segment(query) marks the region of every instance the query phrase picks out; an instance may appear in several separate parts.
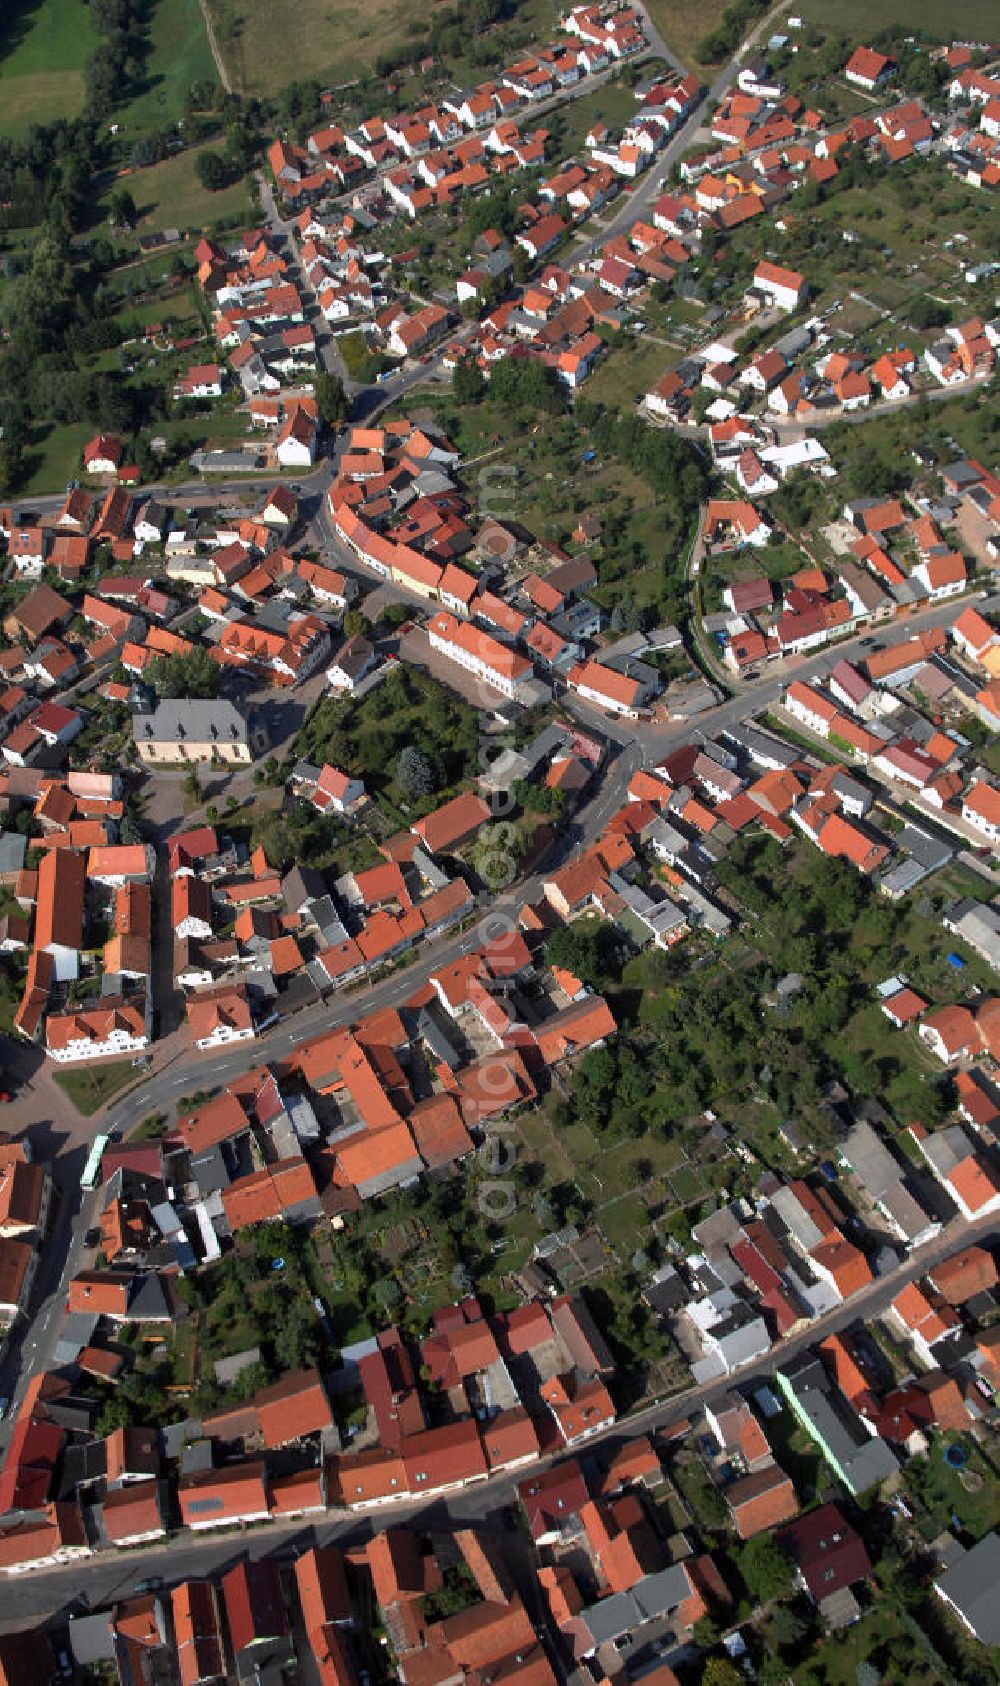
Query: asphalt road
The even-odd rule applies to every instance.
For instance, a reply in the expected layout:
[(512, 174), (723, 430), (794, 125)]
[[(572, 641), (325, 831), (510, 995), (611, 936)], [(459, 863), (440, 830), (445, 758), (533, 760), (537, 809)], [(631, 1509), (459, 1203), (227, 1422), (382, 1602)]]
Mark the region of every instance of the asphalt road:
[[(406, 1524), (443, 1532), (485, 1521), (514, 1500), (524, 1469), (512, 1474), (502, 1472), (452, 1495), (382, 1506), (366, 1514), (341, 1512), (324, 1522), (288, 1521), (212, 1538), (184, 1534), (162, 1545), (103, 1554), (83, 1564), (70, 1564), (24, 1577), (9, 1598), (0, 1593), (0, 1632), (33, 1621), (48, 1621), (81, 1608), (81, 1587), (91, 1608), (131, 1592), (137, 1577), (162, 1576), (167, 1582), (190, 1576), (219, 1575), (241, 1556), (290, 1560), (316, 1543), (356, 1546), (389, 1525)], [(757, 1360), (722, 1378), (688, 1388), (663, 1403), (656, 1403), (592, 1437), (585, 1446), (608, 1456), (639, 1434), (656, 1434), (704, 1409), (736, 1386), (754, 1387), (828, 1335), (881, 1314), (906, 1284), (921, 1276), (957, 1248), (994, 1237), (1000, 1227), (995, 1214), (970, 1224), (959, 1218), (890, 1273), (877, 1279), (855, 1297), (776, 1344), (764, 1362)]]
[[(703, 126), (708, 108), (719, 101), (736, 76), (743, 59), (786, 8), (782, 3), (759, 22), (727, 64), (717, 73), (703, 98), (672, 137), (651, 168), (640, 178), (634, 190), (626, 195), (622, 204), (597, 235), (572, 252), (572, 262), (584, 260), (611, 240), (628, 232), (637, 220), (646, 220), (648, 210), (664, 190), (673, 167), (692, 146), (699, 131)], [(643, 26), (652, 47), (683, 74), (685, 69), (670, 52), (647, 13)]]

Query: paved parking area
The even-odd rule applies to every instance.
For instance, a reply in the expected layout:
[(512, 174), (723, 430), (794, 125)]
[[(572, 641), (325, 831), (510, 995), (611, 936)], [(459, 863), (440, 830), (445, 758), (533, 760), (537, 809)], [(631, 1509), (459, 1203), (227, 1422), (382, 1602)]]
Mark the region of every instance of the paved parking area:
[(400, 641), (400, 654), (403, 659), (428, 672), (443, 685), (455, 692), (484, 715), (483, 728), (486, 732), (504, 730), (502, 723), (494, 718), (493, 711), (504, 706), (508, 699), (432, 648), (426, 631), (422, 628), (414, 628)]

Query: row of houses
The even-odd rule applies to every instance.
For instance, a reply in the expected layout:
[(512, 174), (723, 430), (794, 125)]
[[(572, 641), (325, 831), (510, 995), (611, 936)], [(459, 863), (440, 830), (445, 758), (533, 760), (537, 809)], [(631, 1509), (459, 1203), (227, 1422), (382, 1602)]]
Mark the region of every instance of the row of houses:
[(352, 188), (366, 171), (382, 176), (407, 163), (422, 163), (452, 151), (461, 168), (473, 161), (463, 152), (463, 135), (474, 141), (485, 131), (487, 144), (502, 126), (515, 129), (514, 118), (544, 100), (581, 86), (587, 78), (642, 51), (646, 44), (638, 12), (610, 9), (602, 16), (579, 19), (572, 14), (560, 21), (565, 36), (555, 44), (533, 51), (468, 92), (457, 91), (439, 102), (401, 113), (372, 115), (352, 130), (333, 122), (312, 133), (301, 148), (279, 138), (269, 148), (268, 161), (278, 191), (289, 204), (298, 205)]

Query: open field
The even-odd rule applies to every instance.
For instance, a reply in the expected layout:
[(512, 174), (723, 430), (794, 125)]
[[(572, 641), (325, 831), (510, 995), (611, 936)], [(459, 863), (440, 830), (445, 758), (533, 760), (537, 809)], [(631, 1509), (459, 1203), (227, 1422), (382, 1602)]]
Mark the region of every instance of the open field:
[(434, 0), (417, 10), (402, 0), (249, 0), (208, 0), (218, 43), (235, 88), (247, 93), (274, 94), (296, 79), (311, 79), (335, 89), (371, 73), (380, 56), (401, 61), (393, 74), (404, 103), (417, 105), (444, 81), (466, 86), (486, 77), (491, 68), (514, 57), (529, 44), (539, 45), (556, 37), (561, 7), (552, 0), (520, 0), (503, 22), (479, 37), (468, 35), (448, 43), (444, 57), (425, 79), (419, 75), (417, 62), (427, 51), (428, 34), (439, 13), (453, 14), (446, 0)]
[(589, 401), (626, 411), (630, 403), (636, 401), (661, 379), (673, 359), (671, 351), (666, 345), (644, 336), (630, 337), (624, 345), (613, 350), (597, 367), (588, 381), (585, 396)]
[(147, 74), (132, 100), (122, 108), (118, 118), (120, 129), (126, 137), (154, 129), (161, 129), (184, 117), (187, 93), (194, 82), (218, 82), (198, 0), (156, 0), (149, 10)]
[(392, 52), (414, 33), (407, 26), (416, 21), (417, 37), (433, 15), (432, 7), (416, 18), (405, 0), (369, 0), (364, 6), (345, 0), (252, 0), (209, 0), (219, 46), (235, 86), (249, 93), (274, 93), (295, 80), (307, 76), (332, 85), (346, 82), (370, 70), (378, 54)]
[(703, 69), (696, 57), (696, 48), (701, 39), (719, 25), (728, 0), (648, 0), (648, 9), (651, 17), (667, 45), (687, 67)]
[[(868, 41), (881, 30), (898, 25), (915, 32), (919, 31), (942, 40), (951, 41), (960, 25), (955, 9), (944, 0), (838, 0), (834, 9), (824, 0), (803, 0), (803, 4), (791, 7), (791, 11), (828, 31), (833, 27), (838, 32), (854, 36), (859, 41)], [(988, 42), (997, 38), (997, 13), (995, 0), (970, 0), (960, 11), (961, 38)]]
[(18, 134), (30, 125), (61, 117), (74, 118), (84, 106), (84, 67), (98, 40), (85, 0), (8, 0), (0, 10), (0, 76), (2, 80), (2, 126), (5, 134)]
[(32, 436), (26, 456), (28, 475), (23, 490), (25, 495), (37, 495), (47, 492), (60, 492), (68, 480), (80, 472), (82, 448), (94, 434), (94, 427), (84, 422), (54, 425), (47, 430)]
[(139, 231), (169, 227), (184, 229), (204, 229), (221, 219), (252, 214), (248, 183), (239, 182), (218, 192), (207, 192), (198, 180), (196, 165), (201, 148), (191, 148), (127, 177), (124, 183), (132, 193), (139, 210)]

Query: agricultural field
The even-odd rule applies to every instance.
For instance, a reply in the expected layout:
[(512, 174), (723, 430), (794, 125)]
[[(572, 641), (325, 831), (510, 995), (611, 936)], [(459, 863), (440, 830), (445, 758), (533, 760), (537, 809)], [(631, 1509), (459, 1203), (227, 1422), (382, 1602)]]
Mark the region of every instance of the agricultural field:
[(446, 0), (437, 0), (416, 12), (402, 0), (372, 0), (366, 5), (347, 0), (208, 0), (218, 46), (234, 87), (241, 92), (268, 95), (278, 93), (292, 81), (306, 79), (348, 92), (355, 81), (370, 76), (381, 58), (395, 62), (394, 83), (405, 82), (399, 97), (409, 105), (442, 90), (442, 84), (466, 86), (483, 79), (490, 70), (531, 44), (539, 45), (555, 37), (562, 8), (549, 0), (525, 0), (506, 6), (502, 20), (480, 35), (449, 39), (438, 51), (439, 63), (424, 77), (417, 62), (428, 52), (428, 39), (439, 16), (454, 13)]
[(0, 81), (2, 85), (2, 127), (5, 134), (17, 136), (34, 123), (78, 116), (84, 104), (84, 67), (98, 40), (85, 0), (6, 0), (0, 11)]
[[(825, 0), (805, 0), (790, 10), (823, 29), (835, 22), (837, 30), (861, 42), (871, 41), (881, 30), (897, 26), (940, 40), (951, 40), (960, 26), (962, 39), (988, 41), (995, 40), (997, 33), (997, 12), (994, 0), (970, 0), (961, 8), (960, 21), (954, 8), (944, 0), (874, 0), (838, 0), (834, 9)], [(781, 21), (775, 18), (775, 29)]]
[(404, 0), (370, 0), (366, 6), (333, 0), (210, 0), (210, 10), (220, 50), (234, 86), (247, 93), (273, 94), (295, 80), (310, 76), (327, 85), (343, 83), (365, 74), (379, 54), (390, 52), (406, 40), (414, 13)]

